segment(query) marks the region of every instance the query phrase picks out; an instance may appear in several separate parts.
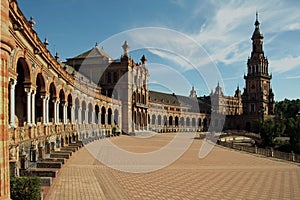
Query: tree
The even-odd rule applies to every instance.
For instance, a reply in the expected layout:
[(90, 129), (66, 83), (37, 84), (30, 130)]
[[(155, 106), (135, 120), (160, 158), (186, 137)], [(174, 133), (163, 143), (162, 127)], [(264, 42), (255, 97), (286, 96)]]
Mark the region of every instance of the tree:
[(40, 200), (41, 198), (41, 190), (40, 186), (41, 186), (40, 178), (38, 177), (32, 176), (34, 177), (19, 177), (11, 178), (10, 183), (11, 198), (14, 200)]
[(274, 120), (269, 119), (265, 121), (261, 127), (260, 133), (262, 140), (264, 146), (273, 146), (274, 144), (273, 142), (275, 137), (278, 136), (275, 133), (275, 125)]

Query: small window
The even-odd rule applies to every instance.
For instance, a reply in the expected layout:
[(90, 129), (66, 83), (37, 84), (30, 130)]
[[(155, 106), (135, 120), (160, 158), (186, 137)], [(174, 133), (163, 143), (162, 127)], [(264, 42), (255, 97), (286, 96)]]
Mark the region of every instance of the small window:
[(111, 83), (111, 73), (109, 71), (107, 74), (107, 83)]
[(114, 72), (113, 75), (113, 79), (114, 83), (118, 82), (118, 76), (117, 72)]

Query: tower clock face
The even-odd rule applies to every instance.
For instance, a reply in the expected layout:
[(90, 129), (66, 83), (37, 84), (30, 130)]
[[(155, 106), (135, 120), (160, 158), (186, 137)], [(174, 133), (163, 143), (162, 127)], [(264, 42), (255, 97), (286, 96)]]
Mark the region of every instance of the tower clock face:
[(267, 90), (265, 90), (263, 92), (265, 96), (267, 94)]

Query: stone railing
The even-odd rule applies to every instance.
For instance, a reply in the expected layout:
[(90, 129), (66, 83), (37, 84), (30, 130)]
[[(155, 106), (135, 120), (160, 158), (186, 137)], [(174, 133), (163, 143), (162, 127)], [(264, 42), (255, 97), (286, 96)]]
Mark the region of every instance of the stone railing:
[(261, 155), (268, 157), (272, 157), (275, 158), (289, 161), (296, 162), (300, 163), (300, 154), (296, 154), (292, 152), (290, 153), (283, 152), (275, 150), (272, 148), (259, 148), (255, 146), (249, 146), (231, 143), (227, 142), (223, 142), (219, 141), (218, 144), (222, 146), (238, 150)]

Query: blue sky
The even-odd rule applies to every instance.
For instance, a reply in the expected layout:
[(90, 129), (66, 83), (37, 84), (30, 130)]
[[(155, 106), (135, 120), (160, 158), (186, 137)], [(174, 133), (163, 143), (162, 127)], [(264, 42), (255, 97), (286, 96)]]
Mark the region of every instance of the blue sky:
[(300, 1), (281, 1), (277, 0), (257, 1), (233, 1), (161, 0), (148, 1), (144, 0), (113, 1), (85, 0), (62, 0), (40, 1), (36, 0), (26, 1), (18, 0), (19, 6), (28, 19), (31, 15), (36, 22), (35, 29), (42, 42), (46, 36), (49, 42), (49, 49), (53, 54), (57, 50), (61, 60), (75, 56), (94, 47), (97, 41), (113, 58), (119, 58), (122, 53), (121, 46), (126, 39), (132, 48), (130, 54), (137, 62), (143, 53), (147, 56), (150, 75), (150, 88), (187, 95), (193, 84), (199, 96), (208, 95), (210, 91), (219, 81), (223, 87), (226, 95), (233, 95), (238, 84), (241, 89), (245, 86), (243, 76), (246, 71), (246, 65), (247, 59), (251, 52), (251, 37), (254, 30), (255, 12), (258, 11), (261, 30), (264, 36), (264, 51), (269, 61), (269, 71), (273, 77), (271, 84), (274, 91), (276, 100), (300, 98)]

